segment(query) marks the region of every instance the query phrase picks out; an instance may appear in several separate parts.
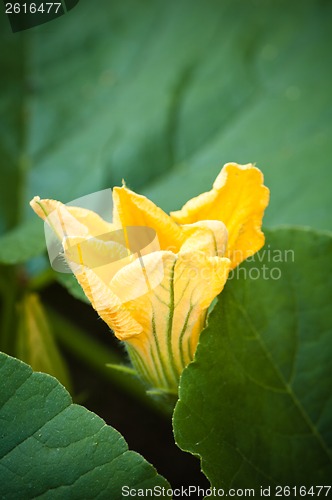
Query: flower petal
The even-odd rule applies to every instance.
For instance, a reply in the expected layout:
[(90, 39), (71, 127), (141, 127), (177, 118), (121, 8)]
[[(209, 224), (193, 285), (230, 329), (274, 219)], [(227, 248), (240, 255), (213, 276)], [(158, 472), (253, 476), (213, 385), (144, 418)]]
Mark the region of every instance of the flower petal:
[(206, 255), (223, 257), (226, 251), (228, 238), (228, 233), (225, 225), (223, 222), (216, 220), (210, 221), (201, 221), (191, 224), (183, 225), (182, 227), (186, 235), (188, 235), (187, 239), (181, 247), (180, 252), (195, 251), (203, 251)]
[(68, 235), (77, 237), (98, 236), (114, 231), (114, 226), (101, 218), (99, 215), (92, 211), (82, 208), (74, 207), (66, 205), (58, 201), (50, 199), (41, 199), (37, 196), (32, 199), (30, 204), (36, 214), (49, 224), (57, 235), (60, 241)]
[[(141, 264), (138, 260), (123, 268), (114, 278), (110, 286), (112, 290), (121, 293), (121, 300), (129, 300), (123, 304), (134, 319), (142, 328), (142, 334), (135, 336), (127, 337), (127, 343), (128, 351), (135, 367), (150, 386), (165, 388), (176, 385), (176, 379), (169, 362), (169, 356), (167, 348), (167, 333), (169, 326), (169, 284), (177, 256), (171, 252), (161, 251), (143, 257), (145, 269), (145, 274), (151, 286), (146, 286)], [(146, 293), (138, 294), (140, 288)], [(133, 293), (135, 298), (130, 300)]]
[(100, 277), (94, 271), (94, 270), (84, 266), (76, 266), (75, 272), (75, 276), (92, 305), (99, 315), (108, 325), (114, 332), (119, 339), (125, 341), (125, 340), (141, 333), (142, 329), (141, 325), (134, 319), (118, 297)]
[(54, 200), (41, 200), (36, 196), (30, 203), (35, 212), (44, 220), (49, 223), (64, 245), (65, 255), (71, 268), (89, 300), (102, 319), (117, 333), (117, 337), (122, 340), (141, 333), (142, 328), (124, 307), (120, 299), (109, 287), (109, 281), (124, 263), (124, 261), (129, 262), (132, 256), (128, 256), (127, 249), (115, 241), (103, 241), (92, 237), (96, 236), (118, 234), (113, 225), (106, 222), (94, 212), (84, 209), (68, 206)]
[(188, 224), (203, 220), (220, 220), (226, 225), (228, 233), (228, 244), (226, 256), (230, 258), (233, 268), (260, 249), (264, 243), (264, 235), (261, 230), (262, 217), (269, 200), (269, 189), (263, 185), (263, 176), (260, 170), (251, 164), (245, 165), (239, 165), (235, 163), (230, 163), (225, 165), (215, 181), (212, 190), (196, 197), (187, 202), (181, 210), (171, 213), (171, 217), (179, 224)]
[[(152, 283), (155, 275), (155, 285), (160, 279), (160, 262), (163, 266), (163, 272), (162, 281), (144, 294), (124, 304), (133, 319), (142, 326), (142, 334), (127, 337), (130, 355), (136, 367), (144, 376), (148, 383), (161, 389), (170, 388), (176, 390), (179, 377), (184, 367), (192, 360), (197, 344), (200, 332), (204, 326), (207, 310), (213, 300), (221, 291), (227, 278), (230, 264), (228, 259), (208, 256), (203, 252), (194, 251), (181, 253), (177, 256), (170, 252), (161, 252), (148, 255), (144, 258), (146, 273)], [(122, 301), (132, 293), (132, 289), (138, 282), (143, 280), (139, 262), (137, 261), (123, 268), (112, 280), (111, 286), (113, 290), (122, 290)]]
[(144, 226), (152, 228), (156, 231), (158, 238), (161, 250), (168, 250), (176, 253), (179, 249), (185, 238), (181, 229), (165, 212), (144, 196), (135, 193), (124, 186), (120, 188), (116, 186), (113, 190), (113, 201), (114, 207), (113, 218), (113, 222), (117, 227), (138, 226)]
[[(63, 240), (64, 252), (66, 259), (75, 275), (77, 271), (77, 264), (93, 270), (96, 275), (107, 285), (108, 285), (117, 272), (124, 266), (130, 263), (135, 257), (129, 253), (127, 248), (115, 241), (103, 241), (96, 238), (91, 238), (85, 239), (73, 237), (68, 237)], [(109, 233), (111, 237), (117, 231)]]

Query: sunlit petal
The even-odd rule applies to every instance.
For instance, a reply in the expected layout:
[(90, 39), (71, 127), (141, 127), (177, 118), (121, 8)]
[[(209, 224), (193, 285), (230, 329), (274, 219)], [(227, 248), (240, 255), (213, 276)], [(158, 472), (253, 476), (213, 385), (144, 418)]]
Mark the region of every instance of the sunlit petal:
[(116, 187), (113, 190), (113, 201), (114, 205), (113, 222), (116, 226), (122, 227), (131, 226), (146, 226), (152, 228), (156, 231), (158, 237), (161, 250), (169, 250), (174, 252), (178, 251), (185, 238), (181, 229), (167, 214), (144, 196), (137, 194), (123, 186), (122, 188)]
[(264, 235), (261, 230), (262, 218), (269, 199), (269, 190), (263, 184), (263, 176), (260, 170), (251, 164), (245, 165), (240, 165), (233, 163), (228, 163), (222, 170), (215, 181), (212, 190), (196, 197), (187, 202), (180, 211), (171, 212), (171, 216), (178, 224), (189, 224), (204, 220), (221, 220), (225, 225), (228, 232), (228, 245), (226, 255), (232, 260), (232, 267), (236, 266), (245, 259), (252, 255), (264, 245)]

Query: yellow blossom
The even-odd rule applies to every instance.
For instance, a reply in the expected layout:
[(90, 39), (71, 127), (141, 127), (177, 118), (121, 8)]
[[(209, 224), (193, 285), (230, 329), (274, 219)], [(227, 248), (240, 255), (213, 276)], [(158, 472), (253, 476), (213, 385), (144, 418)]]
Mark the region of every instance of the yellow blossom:
[(176, 392), (180, 373), (193, 358), (200, 334), (206, 323), (207, 311), (212, 301), (223, 289), (229, 270), (260, 249), (264, 243), (264, 236), (261, 230), (262, 217), (269, 200), (269, 191), (263, 184), (263, 176), (259, 169), (250, 164), (243, 166), (231, 163), (224, 166), (214, 183), (212, 190), (189, 201), (179, 210), (168, 215), (147, 198), (133, 192), (125, 186), (113, 188), (113, 223), (106, 222), (94, 212), (81, 208), (64, 205), (58, 201), (35, 198), (31, 201), (31, 206), (39, 216), (49, 224), (61, 242), (66, 260), (96, 311), (110, 327), (119, 340), (124, 341), (134, 367), (150, 387), (170, 392)]

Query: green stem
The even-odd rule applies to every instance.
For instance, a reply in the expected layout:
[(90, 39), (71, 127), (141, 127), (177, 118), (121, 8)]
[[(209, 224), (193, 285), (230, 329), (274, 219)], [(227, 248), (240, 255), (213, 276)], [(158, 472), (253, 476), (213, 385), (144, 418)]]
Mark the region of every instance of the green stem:
[[(28, 107), (25, 88), (27, 80), (27, 64), (28, 66), (26, 45), (28, 36), (24, 33), (18, 33), (19, 55), (19, 75), (21, 86), (21, 96), (18, 106), (20, 105), (18, 147), (16, 193), (11, 206), (13, 207), (12, 217), (8, 222), (8, 230), (18, 225), (23, 218), (24, 210), (26, 184), (29, 165), (27, 154), (28, 132), (27, 133), (28, 111)], [(17, 314), (16, 307), (17, 300), (20, 289), (17, 277), (17, 267), (9, 267), (5, 270), (6, 282), (6, 292), (3, 297), (0, 339), (0, 346), (3, 351), (9, 354), (14, 354), (16, 330), (16, 318)]]
[(30, 164), (27, 152), (28, 150), (28, 131), (29, 109), (29, 105), (26, 87), (29, 76), (28, 63), (29, 65), (28, 55), (31, 51), (27, 50), (27, 45), (30, 41), (29, 34), (24, 33), (20, 33), (19, 36), (21, 64), (20, 69), (21, 74), (20, 75), (22, 88), (21, 92), (20, 113), (20, 123), (19, 150), (19, 154), (17, 163), (18, 169), (18, 174), (16, 194), (16, 201), (15, 206), (16, 210), (15, 219), (15, 225), (19, 224), (22, 221), (25, 209), (27, 176)]
[(51, 284), (55, 281), (55, 274), (52, 268), (49, 267), (43, 271), (39, 274), (33, 277), (29, 280), (28, 286), (29, 290), (36, 292), (40, 291), (47, 286)]
[(4, 266), (0, 266), (0, 293), (4, 299), (7, 293), (7, 283), (5, 275), (6, 269), (6, 267)]
[(18, 289), (18, 284), (15, 267), (10, 267), (6, 269), (6, 278), (7, 288), (6, 292), (3, 296), (2, 308), (1, 327), (0, 346), (2, 351), (10, 354), (14, 354), (14, 348), (15, 340), (14, 340), (16, 329), (16, 304)]

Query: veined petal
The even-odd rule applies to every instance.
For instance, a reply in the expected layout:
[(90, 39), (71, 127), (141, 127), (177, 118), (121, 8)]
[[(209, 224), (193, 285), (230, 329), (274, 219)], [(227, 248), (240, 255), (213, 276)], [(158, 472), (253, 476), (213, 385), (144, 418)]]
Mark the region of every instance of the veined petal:
[[(169, 287), (177, 256), (171, 252), (161, 251), (143, 257), (145, 271), (143, 275), (141, 262), (137, 260), (120, 271), (112, 280), (111, 287), (117, 293), (121, 292), (121, 300), (129, 299), (124, 305), (131, 315), (142, 327), (142, 332), (139, 336), (127, 337), (127, 345), (133, 364), (149, 385), (161, 388), (167, 388), (172, 387), (176, 384), (175, 377), (169, 362), (169, 354), (167, 348), (167, 334), (169, 327), (170, 302)], [(139, 285), (145, 293), (137, 295), (135, 299), (130, 300)], [(151, 286), (146, 285), (146, 278)]]
[[(200, 332), (204, 326), (207, 309), (213, 300), (221, 291), (227, 278), (230, 264), (228, 259), (208, 256), (203, 252), (192, 251), (176, 255), (170, 252), (159, 252), (159, 255), (153, 254), (145, 256), (145, 265), (147, 276), (152, 276), (156, 271), (156, 260), (162, 261), (164, 273), (162, 281), (156, 286), (145, 294), (124, 304), (131, 315), (142, 327), (142, 334), (126, 338), (130, 346), (129, 352), (136, 367), (143, 375), (146, 380), (155, 387), (162, 389), (177, 388), (178, 380), (183, 369), (193, 358)], [(142, 272), (139, 268), (139, 264), (137, 260), (134, 263), (123, 268), (115, 277), (111, 286), (123, 290), (122, 300), (131, 293), (131, 286), (141, 279)]]
[(157, 234), (161, 250), (169, 250), (175, 253), (178, 251), (185, 238), (181, 229), (165, 212), (144, 196), (135, 193), (124, 186), (120, 188), (116, 186), (113, 190), (113, 201), (114, 205), (113, 218), (113, 222), (117, 227), (138, 226), (146, 226), (155, 230)]
[(206, 220), (208, 221), (201, 221), (191, 224), (183, 225), (182, 228), (185, 234), (189, 236), (181, 247), (180, 251), (181, 253), (189, 251), (203, 251), (206, 255), (223, 257), (226, 251), (228, 238), (228, 233), (225, 225), (223, 222), (216, 220), (212, 221)]
[(212, 190), (196, 197), (187, 202), (180, 211), (171, 212), (171, 216), (178, 224), (188, 224), (197, 222), (201, 220), (220, 220), (226, 225), (228, 233), (228, 244), (226, 256), (231, 259), (232, 267), (236, 267), (241, 262), (261, 248), (264, 243), (264, 235), (261, 230), (262, 217), (269, 200), (269, 189), (263, 185), (263, 176), (260, 170), (251, 164), (241, 165), (230, 163), (225, 165), (215, 181)]
[(227, 279), (230, 267), (230, 262), (228, 258), (212, 257), (207, 256), (203, 253), (194, 251), (179, 254), (175, 269), (175, 280), (174, 284), (175, 290), (175, 311), (173, 325), (174, 330), (173, 335), (173, 347), (175, 354), (180, 349), (180, 358), (177, 363), (182, 373), (183, 369), (193, 358), (197, 345), (200, 333), (204, 327), (207, 310), (213, 300), (223, 289)]

